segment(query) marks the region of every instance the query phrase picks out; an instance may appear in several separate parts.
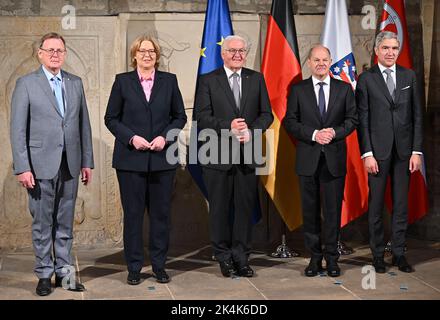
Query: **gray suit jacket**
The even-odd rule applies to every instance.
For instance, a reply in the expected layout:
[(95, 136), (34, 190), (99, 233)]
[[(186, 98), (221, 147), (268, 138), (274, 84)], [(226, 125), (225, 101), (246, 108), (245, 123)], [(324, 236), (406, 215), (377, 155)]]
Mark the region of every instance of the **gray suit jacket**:
[(65, 114), (64, 119), (59, 112), (56, 100), (46, 76), (41, 68), (18, 79), (13, 93), (11, 105), (11, 123), (10, 128), (14, 174), (19, 174), (26, 171), (32, 171), (36, 179), (52, 179), (57, 174), (60, 166), (63, 151), (65, 148), (70, 174), (74, 177), (78, 176), (81, 168), (94, 168), (91, 130), (83, 86), (81, 78), (62, 70), (64, 94), (65, 98)]

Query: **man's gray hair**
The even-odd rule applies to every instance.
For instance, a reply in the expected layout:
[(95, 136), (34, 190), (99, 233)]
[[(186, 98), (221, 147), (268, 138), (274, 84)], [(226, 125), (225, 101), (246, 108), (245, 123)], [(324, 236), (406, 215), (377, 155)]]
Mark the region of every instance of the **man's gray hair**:
[(395, 39), (399, 44), (399, 49), (400, 47), (400, 42), (396, 33), (389, 31), (383, 31), (378, 34), (377, 35), (375, 41), (375, 48), (379, 48), (380, 45), (384, 40), (389, 39)]
[(222, 44), (221, 49), (224, 50), (228, 48), (227, 44), (231, 41), (234, 40), (238, 40), (243, 42), (244, 43), (244, 47), (246, 50), (247, 52), (248, 48), (248, 44), (246, 40), (242, 37), (237, 35), (229, 35), (224, 39)]

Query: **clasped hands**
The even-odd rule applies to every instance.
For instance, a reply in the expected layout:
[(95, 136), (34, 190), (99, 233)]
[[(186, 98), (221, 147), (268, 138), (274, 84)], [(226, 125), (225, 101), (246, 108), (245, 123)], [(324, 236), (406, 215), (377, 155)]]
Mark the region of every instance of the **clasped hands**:
[(315, 141), (320, 144), (323, 145), (329, 144), (335, 137), (335, 130), (332, 128), (325, 128), (318, 131), (315, 136)]
[(244, 118), (235, 118), (231, 123), (231, 130), (234, 135), (240, 143), (245, 143), (249, 141), (250, 139), (250, 132)]
[(131, 143), (135, 148), (137, 150), (146, 151), (144, 150), (161, 151), (165, 147), (166, 141), (164, 137), (162, 136), (158, 136), (155, 138), (150, 142), (149, 142), (144, 138), (140, 136), (136, 135), (132, 137)]

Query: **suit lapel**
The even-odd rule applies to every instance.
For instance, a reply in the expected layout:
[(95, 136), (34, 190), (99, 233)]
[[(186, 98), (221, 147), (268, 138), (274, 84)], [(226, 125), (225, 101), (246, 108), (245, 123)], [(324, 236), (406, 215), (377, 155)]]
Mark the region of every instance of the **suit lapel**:
[(151, 104), (154, 100), (160, 90), (160, 89), (163, 84), (163, 80), (161, 72), (156, 70), (155, 73), (155, 77), (149, 102), (147, 103)]
[(372, 68), (372, 71), (374, 76), (373, 77), (375, 80), (378, 86), (387, 99), (391, 104), (393, 104), (393, 100), (389, 92), (385, 81), (383, 77), (377, 64)]
[(315, 93), (313, 83), (311, 76), (308, 80), (307, 78), (308, 83), (305, 87), (305, 93), (308, 97), (308, 99), (307, 100), (312, 102), (312, 111), (319, 120), (321, 121), (321, 116), (319, 110), (319, 108)]
[(37, 74), (38, 79), (39, 77), (38, 83), (42, 89), (43, 91), (47, 96), (52, 105), (56, 111), (60, 116), (62, 116), (58, 108), (55, 96), (49, 83), (47, 78), (42, 69), (42, 67), (41, 66), (38, 73)]
[(250, 89), (250, 80), (251, 82), (250, 76), (248, 72), (245, 68), (242, 68), (241, 76), (242, 96), (240, 102), (240, 112), (242, 115), (246, 106), (246, 100), (248, 93)]
[(140, 100), (146, 106), (144, 107), (148, 107), (147, 101), (142, 87), (140, 83), (138, 75), (137, 70), (135, 70), (130, 73), (130, 77), (132, 81), (132, 86), (136, 94)]
[(217, 79), (225, 94), (230, 103), (229, 104), (233, 111), (236, 113), (238, 112), (235, 102), (233, 94), (228, 81), (226, 73), (223, 67), (221, 67), (217, 73)]
[(325, 115), (325, 119), (324, 120), (328, 119), (329, 115), (330, 111), (331, 113), (334, 108), (334, 105), (337, 97), (339, 93), (338, 87), (335, 80), (332, 78), (330, 78), (330, 85), (329, 100), (327, 108)]
[(400, 66), (396, 65), (396, 84), (395, 101), (397, 102), (399, 98), (401, 91), (405, 82), (404, 83), (405, 78), (404, 80), (405, 75), (402, 68)]

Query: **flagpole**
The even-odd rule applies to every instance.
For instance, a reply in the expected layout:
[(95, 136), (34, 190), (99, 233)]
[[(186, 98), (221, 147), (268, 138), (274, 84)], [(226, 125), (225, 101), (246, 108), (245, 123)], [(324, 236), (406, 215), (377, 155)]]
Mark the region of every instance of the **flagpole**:
[[(337, 245), (337, 249), (340, 255), (349, 255), (354, 253), (354, 252), (353, 248), (348, 246), (343, 242), (341, 240), (341, 234), (340, 232), (338, 239)], [(342, 229), (341, 230), (342, 232)]]
[(283, 231), (281, 240), (281, 244), (277, 247), (276, 251), (271, 254), (272, 257), (277, 258), (287, 258), (298, 257), (299, 253), (295, 251), (293, 251), (287, 246), (286, 241), (286, 232), (287, 230), (286, 225), (283, 221)]
[(291, 250), (286, 243), (287, 228), (292, 230), (302, 225), (298, 178), (293, 171), (296, 151), (296, 142), (288, 135), (283, 126), (282, 122), (285, 115), (288, 93), (292, 84), (301, 80), (302, 76), (292, 5), (291, 1), (281, 0), (273, 0), (269, 17), (261, 69), (267, 85), (274, 118), (271, 128), (274, 133), (276, 143), (273, 161), (275, 165), (273, 171), (268, 175), (261, 178), (268, 194), (271, 198), (276, 209), (282, 218), (283, 224), (282, 230), (281, 243), (270, 256), (277, 258), (289, 258), (299, 256), (297, 252)]

